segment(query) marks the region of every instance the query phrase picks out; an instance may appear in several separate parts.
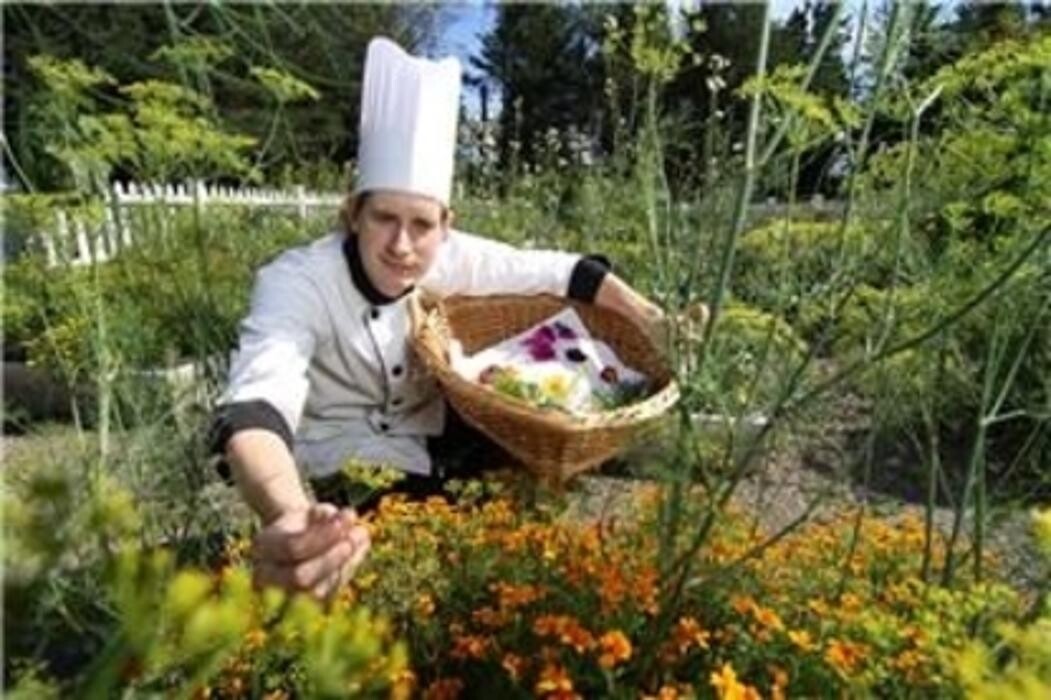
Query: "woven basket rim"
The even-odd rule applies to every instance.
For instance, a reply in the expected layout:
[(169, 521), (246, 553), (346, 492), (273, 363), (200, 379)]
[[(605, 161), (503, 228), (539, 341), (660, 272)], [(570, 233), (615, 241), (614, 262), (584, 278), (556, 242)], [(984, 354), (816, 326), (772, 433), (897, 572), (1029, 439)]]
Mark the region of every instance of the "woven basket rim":
[[(459, 397), (488, 405), (499, 405), (503, 411), (530, 423), (541, 424), (564, 433), (582, 433), (598, 429), (632, 428), (660, 416), (676, 403), (679, 397), (679, 389), (676, 381), (666, 369), (661, 388), (643, 400), (613, 410), (582, 414), (575, 414), (555, 409), (537, 407), (525, 401), (500, 393), (462, 377), (453, 370), (446, 356), (449, 340), (453, 335), (445, 313), (445, 307), (462, 303), (480, 304), (519, 303), (549, 304), (554, 301), (568, 308), (574, 306), (573, 301), (549, 295), (493, 295), (486, 297), (452, 297), (437, 301), (416, 298), (414, 302), (412, 344), (426, 366), (445, 389)], [(608, 309), (598, 309), (604, 313), (618, 313)], [(438, 345), (443, 352), (435, 352), (434, 345)]]

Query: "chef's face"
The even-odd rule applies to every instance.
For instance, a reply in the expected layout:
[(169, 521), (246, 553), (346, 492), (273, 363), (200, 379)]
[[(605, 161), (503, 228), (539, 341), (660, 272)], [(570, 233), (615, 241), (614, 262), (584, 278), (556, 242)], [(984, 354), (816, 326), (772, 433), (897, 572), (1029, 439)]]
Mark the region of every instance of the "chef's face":
[(373, 191), (361, 196), (353, 210), (352, 228), (357, 234), (360, 254), (365, 271), (373, 285), (382, 293), (391, 297), (397, 297), (414, 285), (431, 267), (442, 242), (447, 238), (452, 213), (439, 202), (428, 197), (391, 191)]

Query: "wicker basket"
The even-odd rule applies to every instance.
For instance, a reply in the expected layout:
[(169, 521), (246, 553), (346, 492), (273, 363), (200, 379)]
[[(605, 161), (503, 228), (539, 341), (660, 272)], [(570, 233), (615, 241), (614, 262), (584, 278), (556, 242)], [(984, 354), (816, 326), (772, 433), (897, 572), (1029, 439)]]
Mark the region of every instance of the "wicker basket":
[[(660, 416), (678, 400), (679, 390), (659, 352), (634, 324), (615, 312), (552, 296), (526, 296), (454, 297), (440, 301), (417, 297), (413, 303), (413, 348), (441, 385), (446, 397), (463, 419), (483, 432), (538, 476), (559, 482), (604, 462), (624, 449), (640, 432), (654, 426)], [(656, 392), (646, 399), (622, 408), (580, 416), (536, 407), (463, 378), (450, 367), (448, 350), (451, 338), (459, 340), (468, 355), (513, 336), (568, 307), (572, 305), (594, 337), (609, 344), (624, 362), (646, 375), (656, 385)]]

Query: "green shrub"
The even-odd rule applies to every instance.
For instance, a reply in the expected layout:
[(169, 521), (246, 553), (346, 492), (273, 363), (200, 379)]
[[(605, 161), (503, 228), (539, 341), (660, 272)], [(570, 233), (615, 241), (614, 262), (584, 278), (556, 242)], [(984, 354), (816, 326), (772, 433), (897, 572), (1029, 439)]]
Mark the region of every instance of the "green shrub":
[[(787, 387), (792, 374), (800, 365), (807, 352), (807, 345), (783, 319), (754, 307), (732, 302), (722, 312), (715, 332), (708, 341), (707, 358), (701, 374), (686, 388), (684, 398), (695, 409), (735, 414), (744, 411), (762, 412), (769, 409)], [(693, 358), (686, 358), (688, 368)]]
[(810, 305), (825, 305), (853, 284), (866, 283), (879, 286), (886, 281), (889, 271), (886, 244), (872, 228), (855, 222), (844, 229), (838, 221), (774, 221), (744, 234), (738, 249), (737, 272), (733, 287), (740, 298), (765, 310), (783, 314), (803, 331), (811, 340), (819, 329), (799, 317), (803, 309)]

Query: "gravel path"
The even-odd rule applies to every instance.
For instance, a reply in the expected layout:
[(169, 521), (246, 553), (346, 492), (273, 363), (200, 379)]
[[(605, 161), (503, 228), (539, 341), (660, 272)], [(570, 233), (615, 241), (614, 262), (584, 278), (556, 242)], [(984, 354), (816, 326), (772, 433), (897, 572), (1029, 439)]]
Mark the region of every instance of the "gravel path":
[[(811, 510), (809, 517), (818, 519), (865, 504), (873, 517), (894, 518), (909, 514), (923, 519), (925, 511), (923, 506), (877, 491), (865, 492), (831, 467), (829, 450), (785, 446), (763, 459), (737, 487), (731, 503), (750, 515), (765, 532), (773, 533), (788, 526)], [(1031, 533), (1029, 513), (1018, 509), (995, 513), (989, 522), (987, 538), (989, 549), (998, 559), (1001, 572), (1008, 582), (1022, 591), (1033, 592), (1051, 575), (1051, 565), (1040, 556)], [(607, 517), (626, 513), (638, 493), (653, 482), (635, 479), (592, 475), (579, 477), (572, 486), (569, 516), (586, 519)], [(934, 527), (946, 538), (951, 531), (954, 512), (947, 508), (935, 508)], [(970, 519), (964, 521), (964, 532), (970, 532)]]

